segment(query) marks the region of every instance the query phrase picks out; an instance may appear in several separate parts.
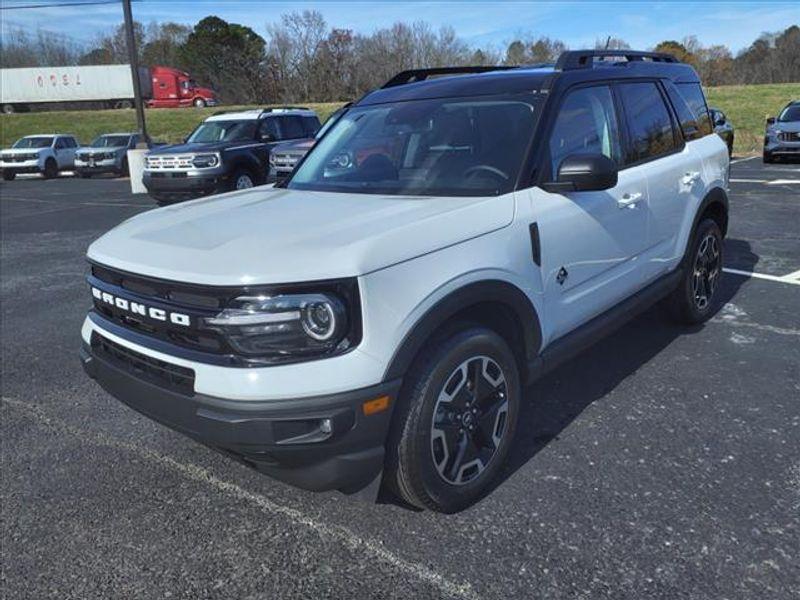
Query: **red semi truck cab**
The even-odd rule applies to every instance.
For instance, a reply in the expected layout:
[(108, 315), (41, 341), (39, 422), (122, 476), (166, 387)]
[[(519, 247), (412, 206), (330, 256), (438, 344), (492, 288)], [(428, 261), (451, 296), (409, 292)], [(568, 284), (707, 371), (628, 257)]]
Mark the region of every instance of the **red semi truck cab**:
[(148, 107), (155, 108), (200, 107), (217, 105), (218, 101), (213, 90), (209, 88), (198, 86), (188, 73), (174, 68), (161, 66), (154, 66), (150, 68), (152, 88), (152, 98), (147, 101)]

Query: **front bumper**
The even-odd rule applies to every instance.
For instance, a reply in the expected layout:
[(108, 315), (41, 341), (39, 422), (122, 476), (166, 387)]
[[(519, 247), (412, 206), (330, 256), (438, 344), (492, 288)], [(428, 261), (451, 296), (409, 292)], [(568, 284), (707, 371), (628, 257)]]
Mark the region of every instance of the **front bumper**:
[(0, 161), (0, 172), (4, 171), (16, 173), (38, 173), (41, 171), (38, 160), (23, 161), (25, 162), (15, 161)]
[(153, 172), (145, 171), (143, 177), (143, 183), (150, 193), (171, 194), (201, 195), (217, 191), (225, 185), (228, 179), (221, 173), (198, 174), (192, 171), (186, 172)]
[[(292, 399), (255, 401), (231, 400), (171, 389), (148, 380), (132, 366), (105, 353), (95, 333), (90, 344), (82, 343), (81, 360), (85, 371), (113, 396), (137, 411), (204, 444), (214, 448), (272, 477), (304, 489), (315, 491), (337, 490), (352, 493), (362, 490), (377, 480), (383, 469), (385, 443), (395, 400), (400, 387), (399, 380), (344, 393)], [(390, 396), (389, 409), (366, 417), (362, 408), (363, 403), (383, 396)], [(327, 419), (329, 426), (322, 425)]]
[(796, 141), (785, 141), (770, 137), (765, 138), (764, 151), (765, 153), (773, 155), (800, 156), (800, 140)]
[(116, 160), (112, 159), (98, 160), (93, 163), (89, 161), (84, 161), (76, 159), (74, 164), (75, 170), (79, 173), (93, 174), (110, 173), (117, 173), (121, 172), (121, 167)]

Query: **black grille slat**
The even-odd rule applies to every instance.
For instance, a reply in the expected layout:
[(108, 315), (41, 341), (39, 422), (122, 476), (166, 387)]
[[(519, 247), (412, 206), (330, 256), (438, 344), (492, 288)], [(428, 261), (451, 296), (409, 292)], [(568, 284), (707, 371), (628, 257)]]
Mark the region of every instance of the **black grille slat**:
[(127, 348), (94, 332), (91, 338), (91, 346), (97, 356), (126, 371), (138, 377), (186, 395), (193, 395), (194, 391), (195, 374), (193, 370), (153, 358)]

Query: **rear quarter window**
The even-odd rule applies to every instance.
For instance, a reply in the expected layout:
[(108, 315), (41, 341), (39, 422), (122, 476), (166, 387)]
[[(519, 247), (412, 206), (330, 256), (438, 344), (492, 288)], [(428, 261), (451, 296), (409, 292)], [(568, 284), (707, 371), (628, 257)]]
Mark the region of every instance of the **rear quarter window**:
[(703, 91), (699, 83), (678, 83), (676, 87), (694, 114), (700, 131), (701, 135), (706, 135), (712, 133), (712, 127), (707, 104)]
[(630, 140), (630, 145), (627, 155), (627, 164), (637, 163), (662, 156), (675, 150), (679, 147), (673, 128), (672, 118), (663, 97), (656, 84), (651, 82), (619, 84)]
[(665, 80), (664, 85), (671, 104), (677, 116), (684, 138), (688, 141), (700, 138), (704, 135), (701, 130), (695, 113), (691, 108), (672, 82)]

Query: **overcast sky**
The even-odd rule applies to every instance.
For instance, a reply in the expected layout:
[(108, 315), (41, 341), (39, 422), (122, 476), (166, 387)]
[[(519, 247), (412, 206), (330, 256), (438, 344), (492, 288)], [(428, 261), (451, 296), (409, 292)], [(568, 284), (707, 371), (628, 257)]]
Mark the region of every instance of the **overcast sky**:
[[(354, 1), (278, 2), (254, 0), (134, 0), (133, 8), (134, 18), (143, 22), (170, 21), (192, 24), (211, 13), (229, 21), (248, 25), (263, 35), (267, 24), (279, 19), (281, 14), (292, 10), (315, 9), (322, 13), (330, 25), (366, 33), (399, 21), (425, 20), (435, 27), (450, 25), (463, 40), (474, 46), (492, 46), (502, 49), (517, 36), (529, 34), (559, 38), (573, 48), (591, 46), (596, 39), (611, 35), (625, 39), (635, 48), (644, 49), (666, 39), (680, 39), (687, 35), (696, 35), (704, 45), (725, 44), (735, 52), (746, 47), (762, 32), (782, 30), (793, 24), (800, 24), (800, 1), (746, 2), (704, 2), (572, 1), (550, 2), (511, 1), (491, 2), (471, 1)], [(0, 0), (2, 31), (17, 26), (60, 33), (79, 41), (90, 41), (98, 34), (115, 27), (123, 18), (120, 4), (34, 8), (13, 8), (32, 5), (74, 3), (83, 0)]]

